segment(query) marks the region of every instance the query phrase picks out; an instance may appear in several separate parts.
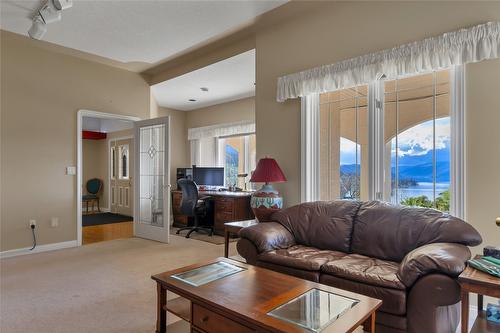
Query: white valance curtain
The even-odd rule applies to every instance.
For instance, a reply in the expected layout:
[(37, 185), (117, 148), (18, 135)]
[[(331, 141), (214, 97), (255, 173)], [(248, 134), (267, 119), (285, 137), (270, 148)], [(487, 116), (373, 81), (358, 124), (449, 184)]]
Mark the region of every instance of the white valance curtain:
[(244, 121), (240, 122), (221, 124), (215, 125), (188, 129), (188, 140), (196, 140), (209, 138), (214, 137), (221, 137), (239, 135), (249, 134), (255, 132), (255, 122), (250, 122)]
[(390, 49), (350, 59), (333, 64), (318, 67), (278, 78), (277, 102), (282, 102), (287, 99), (301, 97), (314, 93), (321, 93), (368, 83), (378, 79), (383, 75), (390, 78), (442, 69), (473, 62), (500, 57), (500, 22), (490, 22), (470, 28), (448, 33), (416, 42), (403, 45)]

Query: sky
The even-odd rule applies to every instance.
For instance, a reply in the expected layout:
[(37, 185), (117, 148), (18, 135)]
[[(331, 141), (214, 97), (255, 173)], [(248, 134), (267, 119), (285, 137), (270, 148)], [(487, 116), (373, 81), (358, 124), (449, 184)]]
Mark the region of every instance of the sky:
[[(413, 127), (399, 134), (398, 138), (399, 152), (399, 156), (423, 156), (433, 149), (433, 121), (431, 120)], [(436, 119), (436, 149), (444, 149), (450, 146), (450, 120), (449, 116), (444, 118)], [(356, 163), (356, 145), (354, 142), (344, 138), (341, 138), (340, 145), (340, 164), (343, 165)], [(393, 154), (395, 151), (395, 146), (393, 143)], [(360, 158), (358, 154), (358, 163)]]

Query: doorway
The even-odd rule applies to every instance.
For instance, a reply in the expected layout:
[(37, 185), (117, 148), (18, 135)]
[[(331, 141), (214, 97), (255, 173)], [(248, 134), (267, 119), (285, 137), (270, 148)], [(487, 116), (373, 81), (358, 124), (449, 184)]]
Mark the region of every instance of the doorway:
[[(83, 212), (87, 220), (91, 219), (102, 221), (95, 224), (101, 228), (120, 227), (122, 222), (129, 222), (127, 231), (121, 230), (113, 230), (117, 238), (123, 238), (122, 232), (127, 232), (131, 236), (164, 242), (169, 242), (170, 210), (170, 183), (170, 118), (166, 117), (144, 120), (134, 117), (104, 113), (88, 110), (79, 110), (77, 116), (77, 186), (76, 190), (77, 210), (77, 240), (79, 246), (83, 244)], [(84, 159), (83, 152), (84, 140), (83, 136), (85, 124), (90, 119), (97, 125), (97, 136), (106, 136), (107, 141), (105, 157), (105, 170), (106, 176), (92, 177), (103, 181), (97, 186), (96, 194), (87, 185), (87, 177), (84, 183)], [(86, 195), (96, 195), (100, 199), (96, 202), (92, 201), (92, 215), (87, 207), (88, 199), (95, 199)], [(100, 202), (108, 202), (101, 209)], [(125, 124), (127, 129), (117, 128)], [(107, 222), (103, 223), (101, 218), (107, 218)]]
[(113, 119), (90, 117), (82, 117), (82, 186), (81, 190), (82, 200), (82, 245), (116, 239), (133, 237), (133, 180), (134, 164), (131, 158), (134, 153), (134, 138), (133, 131), (134, 123), (129, 120)]

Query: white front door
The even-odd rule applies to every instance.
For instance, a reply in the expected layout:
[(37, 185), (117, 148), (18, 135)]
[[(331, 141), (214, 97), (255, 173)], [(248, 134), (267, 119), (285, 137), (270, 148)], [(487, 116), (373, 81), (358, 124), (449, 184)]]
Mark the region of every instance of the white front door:
[(134, 232), (135, 236), (162, 242), (169, 242), (170, 212), (169, 200), (170, 192), (169, 176), (170, 164), (170, 144), (169, 117), (162, 117), (153, 119), (135, 122), (135, 181), (135, 189)]
[(134, 157), (134, 140), (129, 138), (110, 141), (110, 161), (111, 175), (110, 184), (111, 204), (110, 208), (111, 212), (129, 216), (132, 216), (133, 208), (133, 195), (132, 176), (134, 173), (134, 163), (129, 160)]

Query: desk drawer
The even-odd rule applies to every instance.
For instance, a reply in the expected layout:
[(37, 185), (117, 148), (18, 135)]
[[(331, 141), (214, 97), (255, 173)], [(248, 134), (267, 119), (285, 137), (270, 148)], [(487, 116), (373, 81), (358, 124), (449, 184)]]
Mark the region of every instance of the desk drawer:
[(208, 333), (251, 333), (255, 331), (234, 321), (223, 316), (213, 312), (203, 307), (193, 303), (192, 310), (193, 308), (193, 325), (198, 328), (199, 328)]
[(217, 211), (232, 212), (234, 211), (234, 200), (230, 199), (222, 198), (217, 198), (215, 202), (215, 206)]
[(232, 212), (218, 211), (216, 211), (215, 217), (215, 221), (221, 223), (230, 222), (234, 221), (234, 216)]

